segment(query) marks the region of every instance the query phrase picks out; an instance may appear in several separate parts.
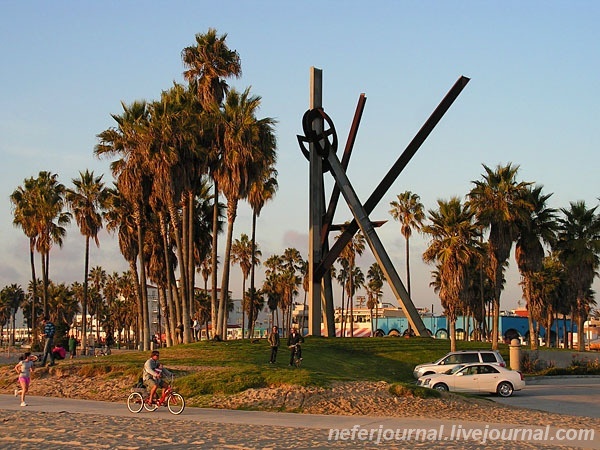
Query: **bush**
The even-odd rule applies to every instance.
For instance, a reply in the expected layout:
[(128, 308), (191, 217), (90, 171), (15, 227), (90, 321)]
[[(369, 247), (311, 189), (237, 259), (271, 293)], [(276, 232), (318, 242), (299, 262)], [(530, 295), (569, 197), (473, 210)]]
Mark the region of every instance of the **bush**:
[(433, 389), (423, 387), (409, 384), (393, 383), (389, 388), (389, 392), (393, 395), (399, 397), (408, 397), (429, 398), (441, 398), (442, 393)]

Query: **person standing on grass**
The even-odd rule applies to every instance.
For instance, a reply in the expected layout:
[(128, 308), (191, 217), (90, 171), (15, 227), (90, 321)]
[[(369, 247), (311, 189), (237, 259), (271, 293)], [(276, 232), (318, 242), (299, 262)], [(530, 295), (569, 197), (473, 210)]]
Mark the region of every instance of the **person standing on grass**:
[(278, 326), (273, 326), (271, 331), (268, 336), (268, 341), (271, 347), (270, 363), (273, 364), (276, 362), (277, 351), (280, 344), (280, 337), (278, 331)]
[(73, 359), (76, 355), (77, 340), (76, 339), (74, 335), (73, 334), (69, 336), (68, 346), (70, 355), (70, 359)]
[(33, 371), (34, 361), (32, 357), (30, 352), (26, 352), (20, 359), (19, 363), (15, 367), (15, 371), (19, 374), (18, 381), (22, 389), (15, 389), (15, 394), (16, 398), (20, 393), (21, 401), (20, 407), (28, 406), (25, 401), (25, 397), (29, 389), (31, 374)]
[(55, 326), (50, 320), (48, 316), (45, 316), (43, 320), (45, 344), (42, 365), (45, 365), (48, 355), (50, 356), (50, 362), (49, 366), (54, 366), (55, 364), (54, 356), (52, 352), (53, 348), (55, 330)]

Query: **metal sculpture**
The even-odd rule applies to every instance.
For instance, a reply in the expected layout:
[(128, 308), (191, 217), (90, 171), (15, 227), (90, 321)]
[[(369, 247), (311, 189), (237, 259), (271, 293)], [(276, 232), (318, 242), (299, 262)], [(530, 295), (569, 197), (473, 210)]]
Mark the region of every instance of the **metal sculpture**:
[[(311, 97), (309, 110), (304, 114), (302, 121), (304, 136), (297, 136), (301, 150), (308, 160), (310, 169), (309, 192), (309, 335), (321, 336), (322, 304), (325, 309), (325, 335), (335, 337), (334, 311), (331, 279), (329, 270), (344, 248), (360, 228), (376, 260), (380, 266), (395, 296), (406, 314), (412, 329), (420, 336), (429, 336), (428, 332), (393, 265), (375, 230), (382, 222), (373, 222), (368, 218), (370, 214), (469, 81), (465, 76), (460, 77), (409, 144), (364, 204), (360, 202), (346, 173), (366, 99), (361, 93), (341, 162), (337, 155), (338, 138), (333, 121), (325, 112), (322, 106), (322, 71), (311, 66)], [(336, 226), (332, 222), (341, 192), (355, 219), (344, 227)], [(335, 184), (326, 211), (323, 174), (331, 171)], [(333, 246), (329, 248), (328, 235), (334, 228), (343, 230)]]

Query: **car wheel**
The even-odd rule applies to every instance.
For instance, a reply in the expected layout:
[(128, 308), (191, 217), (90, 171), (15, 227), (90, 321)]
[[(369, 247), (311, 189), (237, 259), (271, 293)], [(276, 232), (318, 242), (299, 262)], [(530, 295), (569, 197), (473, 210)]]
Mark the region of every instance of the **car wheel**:
[(511, 396), (514, 390), (512, 384), (508, 382), (504, 381), (499, 384), (497, 388), (497, 392), (499, 396), (503, 397), (507, 397)]
[(442, 383), (439, 383), (435, 385), (434, 384), (433, 389), (442, 392), (448, 392), (449, 390), (448, 386), (446, 384)]

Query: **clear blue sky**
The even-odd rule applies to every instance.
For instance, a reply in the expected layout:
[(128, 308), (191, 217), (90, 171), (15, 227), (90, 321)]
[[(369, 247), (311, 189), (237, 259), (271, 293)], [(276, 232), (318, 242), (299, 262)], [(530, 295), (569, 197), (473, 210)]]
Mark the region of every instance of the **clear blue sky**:
[[(121, 112), (120, 101), (154, 100), (175, 81), (183, 83), (180, 50), (194, 43), (194, 35), (214, 27), (241, 56), (244, 77), (229, 84), (241, 90), (249, 86), (263, 99), (260, 115), (277, 118), (279, 192), (259, 218), (258, 239), (264, 258), (295, 246), (307, 257), (308, 165), (295, 142), (309, 98), (309, 67), (322, 68), (324, 76), (324, 107), (335, 123), (343, 147), (360, 92), (368, 98), (348, 174), (363, 202), (460, 75), (472, 78), (470, 83), (372, 214), (374, 220), (390, 219), (378, 232), (401, 277), (405, 278), (404, 243), (397, 224), (388, 214), (389, 202), (406, 189), (419, 194), (427, 209), (436, 207), (436, 199), (465, 195), (483, 172), (482, 165), (519, 164), (521, 180), (543, 184), (553, 207), (567, 207), (570, 201), (585, 200), (588, 206), (597, 205), (600, 194), (598, 171), (600, 164), (599, 90), (600, 3), (593, 1), (301, 1), (181, 1), (24, 2), (0, 1), (1, 94), (0, 113), (0, 199), (0, 287), (15, 282), (26, 287), (30, 277), (27, 238), (13, 226), (9, 195), (23, 180), (45, 170), (58, 174), (66, 186), (86, 168), (105, 175), (106, 183), (112, 182), (107, 161), (97, 161), (92, 154), (97, 134), (114, 124), (109, 114)], [(51, 252), (50, 275), (55, 282), (81, 281), (83, 274), (83, 238), (73, 225), (64, 244)], [(417, 236), (410, 245), (414, 304), (441, 311), (438, 299), (429, 287), (431, 269), (420, 261), (427, 242)], [(100, 249), (91, 248), (91, 266), (100, 265), (108, 272), (127, 270), (113, 238), (102, 233)], [(501, 307), (514, 308), (521, 296), (513, 258)], [(250, 233), (251, 213), (243, 206), (233, 234)], [(231, 287), (235, 298), (241, 297), (240, 268), (233, 267)], [(349, 220), (352, 216), (341, 203), (335, 222)], [(369, 254), (361, 263), (365, 272), (373, 260)], [(598, 279), (593, 287), (600, 292)]]

